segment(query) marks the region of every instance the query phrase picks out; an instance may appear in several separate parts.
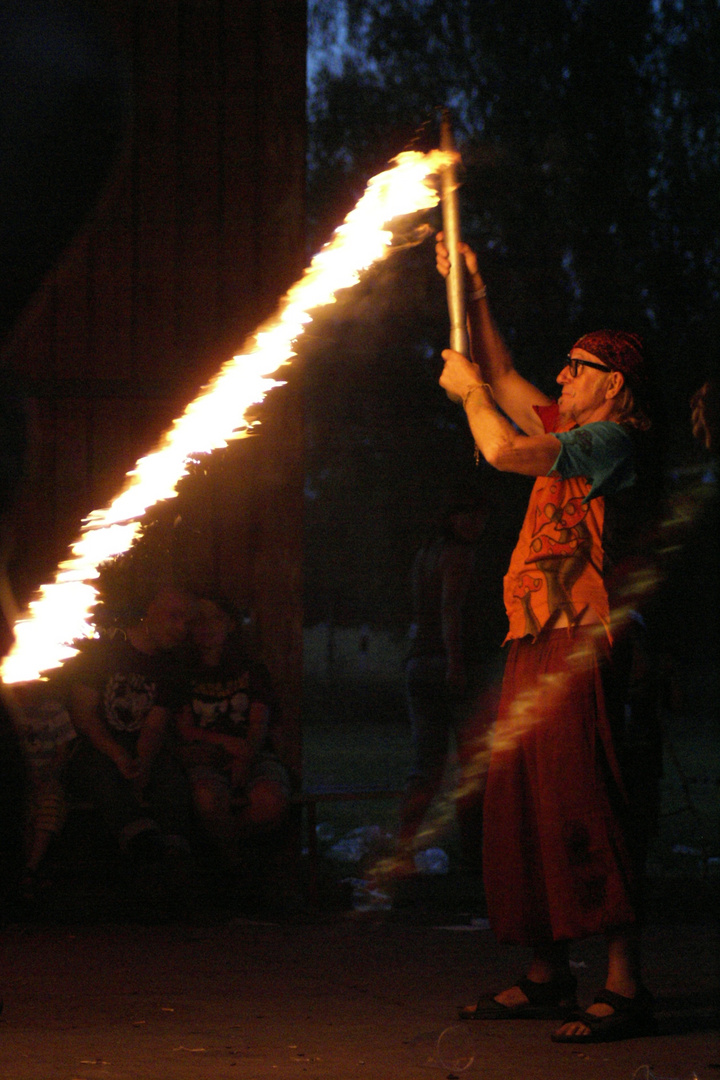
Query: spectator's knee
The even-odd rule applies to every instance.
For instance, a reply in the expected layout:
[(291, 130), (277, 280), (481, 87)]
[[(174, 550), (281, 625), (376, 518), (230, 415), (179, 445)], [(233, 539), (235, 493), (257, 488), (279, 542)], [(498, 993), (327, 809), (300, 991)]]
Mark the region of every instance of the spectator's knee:
[(229, 800), (225, 797), (214, 787), (201, 785), (195, 785), (193, 792), (194, 802), (199, 815), (204, 820), (210, 820), (229, 814)]
[(249, 791), (249, 805), (248, 809), (250, 821), (257, 825), (266, 825), (278, 823), (288, 808), (289, 802), (287, 794), (278, 783), (268, 780), (262, 780), (255, 783)]

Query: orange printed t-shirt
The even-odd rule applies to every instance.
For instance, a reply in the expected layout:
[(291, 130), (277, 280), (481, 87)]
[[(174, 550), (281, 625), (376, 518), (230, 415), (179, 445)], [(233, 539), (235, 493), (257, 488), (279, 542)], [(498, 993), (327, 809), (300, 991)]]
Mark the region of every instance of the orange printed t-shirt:
[(538, 477), (532, 490), (526, 515), (504, 581), (504, 599), (509, 622), (508, 640), (531, 635), (534, 639), (544, 627), (550, 629), (564, 612), (572, 625), (589, 607), (608, 629), (610, 616), (608, 596), (603, 577), (604, 554), (605, 496), (635, 484), (632, 438), (620, 425), (608, 421), (558, 431), (557, 405), (537, 409), (547, 431), (557, 434), (560, 445), (558, 457), (549, 475)]

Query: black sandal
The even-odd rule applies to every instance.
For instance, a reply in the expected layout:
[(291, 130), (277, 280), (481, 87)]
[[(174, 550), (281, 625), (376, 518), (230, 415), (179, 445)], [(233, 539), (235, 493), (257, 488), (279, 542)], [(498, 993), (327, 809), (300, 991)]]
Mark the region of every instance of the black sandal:
[(602, 990), (595, 996), (594, 1003), (603, 1003), (612, 1007), (614, 1011), (606, 1016), (599, 1016), (583, 1011), (577, 1011), (565, 1017), (564, 1023), (581, 1022), (590, 1030), (585, 1034), (564, 1035), (559, 1032), (552, 1033), (551, 1040), (560, 1043), (594, 1043), (607, 1042), (655, 1034), (656, 1024), (654, 1016), (654, 998), (645, 988), (640, 988), (634, 998), (628, 998), (608, 990)]
[(540, 983), (527, 979), (521, 979), (515, 984), (525, 995), (528, 1001), (514, 1005), (504, 1005), (491, 996), (482, 996), (476, 1006), (467, 1006), (459, 1010), (459, 1019), (464, 1020), (533, 1019), (555, 1019), (565, 1017), (569, 1010), (577, 1008), (576, 994), (577, 986), (576, 979), (571, 975), (563, 975), (546, 982)]

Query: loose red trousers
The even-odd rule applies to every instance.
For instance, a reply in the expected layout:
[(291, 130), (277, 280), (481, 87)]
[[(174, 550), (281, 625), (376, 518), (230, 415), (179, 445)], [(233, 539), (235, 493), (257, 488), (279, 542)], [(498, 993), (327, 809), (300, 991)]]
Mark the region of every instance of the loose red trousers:
[(490, 922), (499, 940), (527, 945), (578, 939), (625, 926), (635, 921), (635, 879), (628, 840), (627, 803), (612, 734), (603, 670), (609, 662), (610, 647), (604, 635), (583, 627), (572, 632), (560, 629), (511, 642), (491, 752), (484, 806), (483, 873)]

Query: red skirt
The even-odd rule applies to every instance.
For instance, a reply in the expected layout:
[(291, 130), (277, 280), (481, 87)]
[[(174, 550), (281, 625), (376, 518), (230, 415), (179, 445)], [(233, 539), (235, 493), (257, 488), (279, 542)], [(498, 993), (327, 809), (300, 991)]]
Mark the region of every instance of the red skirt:
[(527, 945), (579, 939), (625, 926), (635, 921), (634, 876), (627, 836), (627, 803), (609, 722), (602, 673), (610, 654), (607, 640), (584, 630), (552, 630), (533, 641), (526, 637), (510, 645), (492, 748), (484, 805), (483, 874), (490, 921), (499, 940)]

